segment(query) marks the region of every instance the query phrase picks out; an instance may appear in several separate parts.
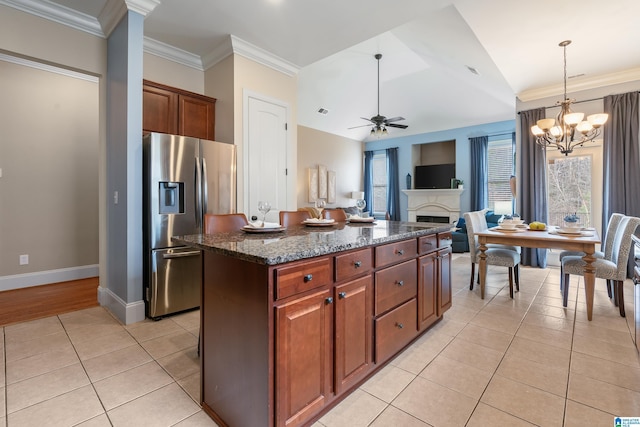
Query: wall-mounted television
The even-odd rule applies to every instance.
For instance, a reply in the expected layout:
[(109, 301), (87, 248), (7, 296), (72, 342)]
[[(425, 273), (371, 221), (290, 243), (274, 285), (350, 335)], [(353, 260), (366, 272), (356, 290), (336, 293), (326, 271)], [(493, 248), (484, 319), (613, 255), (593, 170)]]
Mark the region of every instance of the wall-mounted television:
[(455, 176), (455, 164), (440, 164), (436, 165), (424, 165), (415, 167), (415, 176), (414, 180), (415, 184), (415, 189), (447, 189), (451, 188), (451, 181)]

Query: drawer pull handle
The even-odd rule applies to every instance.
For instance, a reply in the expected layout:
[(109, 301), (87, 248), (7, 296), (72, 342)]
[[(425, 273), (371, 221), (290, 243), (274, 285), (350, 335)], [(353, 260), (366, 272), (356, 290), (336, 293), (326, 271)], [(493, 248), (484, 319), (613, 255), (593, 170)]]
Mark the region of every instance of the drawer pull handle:
[(404, 254), (404, 250), (402, 249), (401, 249), (396, 252), (398, 255), (402, 255)]
[(403, 329), (403, 324), (398, 322), (396, 322), (395, 326), (399, 328), (399, 329)]
[(346, 298), (346, 292), (340, 292), (338, 295), (340, 299), (342, 299)]
[(313, 274), (308, 274), (306, 275), (305, 275), (303, 279), (305, 283), (308, 282), (312, 281), (313, 276), (311, 275)]
[(403, 280), (399, 280), (401, 281), (396, 281), (397, 285), (399, 286), (403, 286), (404, 284)]
[(326, 297), (325, 303), (328, 305), (333, 303), (333, 299), (332, 297), (328, 297), (327, 299)]
[(354, 267), (357, 268), (361, 267), (362, 263), (361, 261), (355, 261), (354, 263)]

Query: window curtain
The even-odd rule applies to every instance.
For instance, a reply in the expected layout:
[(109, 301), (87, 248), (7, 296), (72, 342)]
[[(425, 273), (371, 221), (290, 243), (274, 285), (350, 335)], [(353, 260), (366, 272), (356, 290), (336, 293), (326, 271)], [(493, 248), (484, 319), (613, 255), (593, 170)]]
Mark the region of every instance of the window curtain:
[[(609, 114), (609, 119), (603, 128), (603, 159), (604, 163), (603, 174), (603, 224), (602, 231), (606, 229), (611, 214), (617, 212), (636, 217), (640, 216), (640, 199), (637, 192), (640, 176), (639, 119), (638, 92), (613, 95), (604, 97), (604, 112)], [(628, 277), (633, 277), (633, 263), (629, 262), (627, 271)], [(630, 260), (633, 256), (633, 251), (630, 252)]]
[(471, 198), (471, 202), (470, 206), (472, 211), (478, 211), (487, 207), (488, 203), (488, 160), (487, 156), (488, 148), (488, 136), (481, 136), (479, 137), (469, 138), (471, 151), (471, 181), (470, 186)]
[[(545, 108), (540, 108), (521, 112), (520, 117), (521, 153), (520, 157), (521, 175), (518, 194), (521, 201), (521, 218), (528, 222), (534, 221), (547, 222), (548, 215), (547, 202), (546, 169), (546, 149), (535, 143), (535, 138), (530, 129), (540, 119), (545, 118)], [(547, 249), (522, 248), (521, 264), (545, 268), (547, 263)]]
[(388, 181), (387, 186), (387, 211), (389, 214), (389, 219), (393, 221), (400, 221), (401, 218), (400, 213), (400, 205), (399, 201), (400, 193), (398, 171), (398, 147), (386, 149), (387, 163), (387, 177)]
[(370, 212), (373, 217), (373, 170), (372, 165), (374, 153), (373, 151), (365, 151), (364, 154), (364, 188), (363, 188), (366, 205), (366, 207)]

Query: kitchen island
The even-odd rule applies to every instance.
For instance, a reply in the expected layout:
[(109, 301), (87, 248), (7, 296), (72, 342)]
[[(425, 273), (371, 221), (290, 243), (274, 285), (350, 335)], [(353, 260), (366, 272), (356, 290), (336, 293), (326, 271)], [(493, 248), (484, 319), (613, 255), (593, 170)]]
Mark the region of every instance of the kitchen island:
[(174, 241), (201, 249), (204, 253), (201, 313), (201, 399), (203, 408), (220, 426), (290, 426), (309, 425), (346, 396), (442, 317), (451, 304), (450, 262), (451, 244), (450, 224), (377, 221), (377, 224), (338, 224), (327, 227), (293, 226), (281, 232), (255, 234), (242, 232), (173, 237)]

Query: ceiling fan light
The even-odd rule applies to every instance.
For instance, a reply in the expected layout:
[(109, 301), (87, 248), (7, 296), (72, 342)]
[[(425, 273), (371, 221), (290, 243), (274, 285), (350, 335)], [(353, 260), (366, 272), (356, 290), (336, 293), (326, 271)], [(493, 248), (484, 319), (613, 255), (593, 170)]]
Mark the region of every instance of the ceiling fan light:
[(608, 114), (602, 113), (598, 113), (600, 114), (594, 114), (587, 117), (588, 122), (595, 128), (597, 128), (603, 125), (608, 119)]
[(375, 135), (376, 131), (375, 132), (375, 127), (371, 129), (370, 135), (373, 136)]
[(385, 126), (382, 130), (382, 133), (384, 136), (388, 135), (388, 132)]

